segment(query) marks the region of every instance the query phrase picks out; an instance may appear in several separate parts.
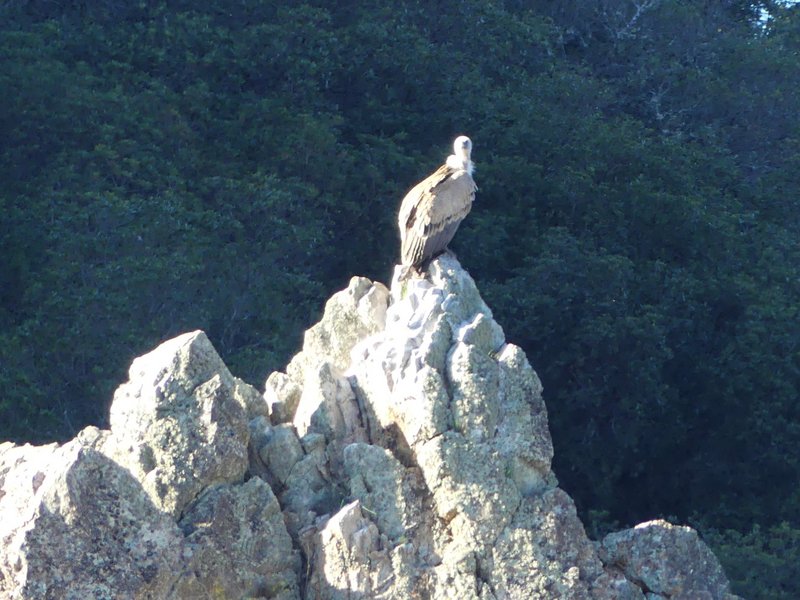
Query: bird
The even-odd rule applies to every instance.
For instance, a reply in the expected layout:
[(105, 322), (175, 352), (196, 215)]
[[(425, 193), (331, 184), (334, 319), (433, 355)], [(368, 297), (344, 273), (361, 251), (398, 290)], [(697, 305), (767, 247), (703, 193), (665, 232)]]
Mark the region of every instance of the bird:
[(470, 212), (477, 188), (472, 176), (474, 169), (471, 159), (472, 143), (469, 137), (460, 134), (453, 143), (453, 155), (448, 156), (444, 164), (433, 173), (408, 191), (401, 204), (398, 219), (401, 241), (401, 264), (420, 273), (437, 256), (447, 250), (447, 246), (453, 238), (461, 222)]

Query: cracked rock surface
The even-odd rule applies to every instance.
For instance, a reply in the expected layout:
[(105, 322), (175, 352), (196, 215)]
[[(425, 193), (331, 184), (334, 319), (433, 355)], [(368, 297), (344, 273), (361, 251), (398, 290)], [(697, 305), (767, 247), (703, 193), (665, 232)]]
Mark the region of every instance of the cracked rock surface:
[(322, 320), (306, 332), (303, 348), (283, 372), (269, 375), (263, 395), (231, 375), (202, 332), (181, 335), (133, 362), (129, 380), (116, 392), (109, 431), (88, 428), (69, 444), (37, 447), (0, 444), (0, 540), (0, 598), (72, 598), (465, 599), (555, 599), (734, 598), (717, 560), (693, 530), (656, 521), (590, 542), (569, 496), (559, 488), (551, 467), (553, 453), (541, 383), (521, 349), (508, 343), (469, 275), (452, 256), (444, 255), (432, 262), (426, 279), (394, 280), (391, 289), (358, 276), (327, 302)]
[(0, 598), (71, 600), (102, 599), (271, 598), (285, 600), (298, 597), (300, 560), (284, 524), (281, 508), (270, 486), (261, 478), (246, 479), (249, 437), (248, 419), (259, 420), (268, 412), (259, 392), (231, 375), (203, 332), (197, 331), (173, 338), (131, 364), (128, 381), (115, 392), (108, 432), (89, 426), (68, 444), (38, 447), (0, 443)]

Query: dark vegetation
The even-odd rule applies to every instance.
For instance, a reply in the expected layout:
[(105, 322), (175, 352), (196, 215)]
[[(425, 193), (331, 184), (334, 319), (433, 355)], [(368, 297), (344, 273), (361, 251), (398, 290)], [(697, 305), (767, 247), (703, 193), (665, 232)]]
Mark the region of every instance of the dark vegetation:
[(455, 134), (468, 133), (475, 143), (479, 200), (453, 244), (512, 341), (523, 346), (543, 380), (556, 450), (555, 470), (594, 531), (663, 515), (696, 525), (718, 551), (738, 593), (750, 598), (800, 598), (800, 9), (780, 4), (731, 0), (544, 0), (493, 2), (213, 2), (63, 2), (10, 0), (0, 5), (0, 438), (39, 442), (68, 439), (87, 423), (103, 424), (112, 394), (133, 357), (182, 331), (204, 328), (233, 371), (257, 385), (297, 350), (302, 331), (319, 317), (323, 301), (356, 273), (387, 281), (398, 252), (393, 216), (405, 190), (442, 161)]

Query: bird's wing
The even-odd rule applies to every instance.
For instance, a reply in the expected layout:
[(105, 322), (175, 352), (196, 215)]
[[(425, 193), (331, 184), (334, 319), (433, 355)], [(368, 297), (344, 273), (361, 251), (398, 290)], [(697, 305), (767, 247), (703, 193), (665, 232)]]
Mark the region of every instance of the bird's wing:
[(402, 202), (399, 213), (398, 222), (401, 236), (408, 230), (414, 227), (418, 215), (425, 205), (430, 204), (430, 198), (437, 188), (449, 177), (456, 171), (450, 167), (444, 164), (432, 174), (417, 184), (407, 193)]
[(402, 263), (417, 265), (443, 250), (452, 239), (461, 221), (470, 211), (476, 188), (473, 179), (466, 171), (456, 170), (445, 165), (412, 189), (406, 196), (401, 206), (399, 221), (402, 242), (401, 247)]

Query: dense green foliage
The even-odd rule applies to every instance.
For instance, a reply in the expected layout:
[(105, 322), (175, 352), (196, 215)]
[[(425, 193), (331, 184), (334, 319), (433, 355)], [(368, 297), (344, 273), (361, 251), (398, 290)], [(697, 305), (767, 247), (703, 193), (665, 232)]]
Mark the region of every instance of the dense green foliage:
[(706, 540), (722, 559), (733, 588), (742, 598), (769, 598), (777, 600), (796, 600), (798, 591), (797, 566), (800, 562), (800, 529), (792, 527), (785, 522), (763, 531), (757, 524), (750, 530), (743, 533), (733, 530), (721, 532), (706, 530)]
[(543, 380), (556, 451), (555, 470), (586, 516), (593, 509), (622, 524), (666, 514), (696, 521), (723, 558), (739, 591), (751, 598), (800, 598), (797, 539), (800, 526), (800, 341), (800, 9), (764, 2), (693, 0), (617, 0), (281, 3), (246, 0), (209, 3), (100, 1), (91, 3), (6, 2), (0, 10), (0, 438), (40, 441), (69, 438), (86, 423), (103, 424), (108, 404), (131, 359), (181, 331), (204, 328), (233, 371), (256, 384), (287, 361), (328, 296), (356, 273), (386, 280), (398, 253), (393, 215), (405, 190), (442, 161), (455, 134), (468, 133), (474, 140), (479, 199), (453, 245), (511, 340), (523, 346)]

